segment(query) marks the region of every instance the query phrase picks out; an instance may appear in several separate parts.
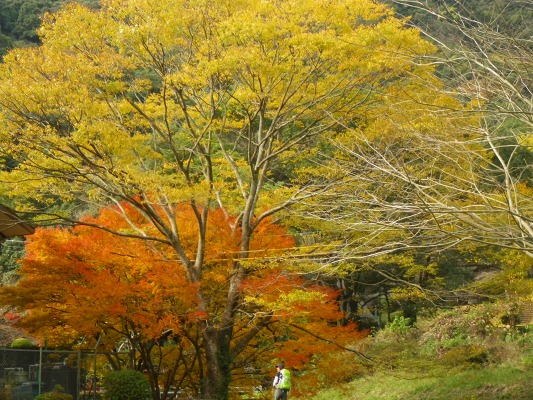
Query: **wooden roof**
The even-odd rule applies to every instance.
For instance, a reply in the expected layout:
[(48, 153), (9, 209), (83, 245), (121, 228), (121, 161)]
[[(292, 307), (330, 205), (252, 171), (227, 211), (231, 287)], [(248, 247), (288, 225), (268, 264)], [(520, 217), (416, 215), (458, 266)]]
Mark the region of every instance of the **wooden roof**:
[(22, 236), (32, 234), (34, 233), (34, 227), (30, 224), (20, 219), (12, 209), (4, 205), (0, 205), (0, 241), (1, 241), (9, 237)]

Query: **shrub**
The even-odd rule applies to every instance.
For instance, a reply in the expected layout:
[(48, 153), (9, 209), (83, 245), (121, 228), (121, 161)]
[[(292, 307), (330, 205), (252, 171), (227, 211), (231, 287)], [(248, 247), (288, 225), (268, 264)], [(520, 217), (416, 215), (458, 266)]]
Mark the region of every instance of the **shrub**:
[(410, 318), (405, 318), (402, 316), (396, 316), (394, 319), (386, 328), (389, 332), (396, 333), (402, 335), (407, 334), (412, 328), (413, 330), (413, 325)]
[(73, 396), (67, 393), (64, 393), (64, 388), (60, 385), (55, 385), (53, 390), (51, 392), (47, 392), (39, 395), (34, 398), (34, 400), (73, 400)]
[(423, 328), (424, 332), (422, 338), (423, 344), (437, 344), (438, 347), (446, 348), (469, 345), (476, 341), (482, 341), (490, 338), (492, 335), (497, 334), (498, 330), (495, 325), (495, 320), (497, 319), (498, 309), (494, 306), (485, 304), (480, 306), (475, 306), (467, 308), (458, 308), (442, 312), (436, 317), (429, 322), (429, 326)]
[(35, 346), (29, 339), (23, 338), (18, 338), (13, 340), (10, 347), (12, 348), (19, 349), (31, 349), (35, 348)]
[(142, 400), (150, 398), (150, 386), (145, 376), (141, 372), (133, 370), (121, 370), (117, 371), (114, 371), (107, 375), (104, 379), (103, 387), (105, 391), (105, 398), (108, 400)]

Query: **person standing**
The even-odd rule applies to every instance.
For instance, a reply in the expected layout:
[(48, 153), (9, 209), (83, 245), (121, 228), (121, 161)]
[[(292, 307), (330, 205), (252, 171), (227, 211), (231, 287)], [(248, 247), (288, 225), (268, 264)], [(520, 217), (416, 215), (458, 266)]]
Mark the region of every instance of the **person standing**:
[(276, 365), (277, 372), (275, 376), (273, 381), (274, 393), (274, 400), (287, 400), (288, 394), (291, 388), (291, 381), (290, 370), (286, 369), (283, 363), (279, 363), (281, 364)]

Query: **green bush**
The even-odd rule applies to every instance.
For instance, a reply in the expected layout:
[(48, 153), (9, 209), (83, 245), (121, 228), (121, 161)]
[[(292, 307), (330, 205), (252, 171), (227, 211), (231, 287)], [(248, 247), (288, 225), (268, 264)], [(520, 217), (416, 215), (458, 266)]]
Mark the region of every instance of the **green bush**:
[(393, 333), (397, 333), (401, 335), (403, 335), (407, 333), (412, 329), (413, 329), (413, 325), (410, 318), (406, 318), (402, 316), (396, 316), (392, 322), (391, 323), (387, 325), (386, 330), (387, 330)]
[(13, 340), (10, 347), (12, 348), (19, 349), (31, 349), (35, 348), (35, 346), (29, 339), (23, 338), (18, 338)]
[(117, 371), (114, 371), (107, 375), (104, 379), (103, 387), (105, 391), (105, 398), (108, 400), (144, 400), (150, 398), (150, 386), (145, 376), (141, 372), (133, 370), (121, 370)]
[(67, 393), (64, 393), (64, 388), (60, 385), (55, 385), (54, 389), (50, 392), (44, 393), (39, 395), (34, 398), (34, 400), (73, 400), (73, 396)]

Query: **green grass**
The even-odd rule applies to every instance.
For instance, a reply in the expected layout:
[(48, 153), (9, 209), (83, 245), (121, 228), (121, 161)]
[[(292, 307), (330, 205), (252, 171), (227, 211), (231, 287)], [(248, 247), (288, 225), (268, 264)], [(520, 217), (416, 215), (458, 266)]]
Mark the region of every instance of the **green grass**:
[(343, 386), (318, 393), (312, 400), (451, 400), (531, 400), (533, 396), (533, 369), (520, 369), (509, 366), (495, 366), (482, 369), (469, 370), (456, 373), (443, 373), (439, 376), (437, 369), (432, 376), (406, 376), (404, 372), (400, 377), (392, 372), (380, 372), (372, 376), (361, 378)]
[(367, 338), (363, 344), (366, 354), (375, 361), (364, 375), (357, 376), (349, 383), (321, 391), (311, 400), (521, 400), (533, 400), (533, 327), (522, 327), (512, 332), (492, 324), (480, 316), (481, 306), (467, 313), (461, 309), (442, 312), (437, 318), (420, 321), (414, 329), (401, 329), (402, 325), (394, 324)]

